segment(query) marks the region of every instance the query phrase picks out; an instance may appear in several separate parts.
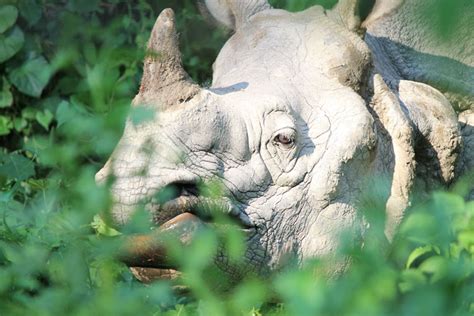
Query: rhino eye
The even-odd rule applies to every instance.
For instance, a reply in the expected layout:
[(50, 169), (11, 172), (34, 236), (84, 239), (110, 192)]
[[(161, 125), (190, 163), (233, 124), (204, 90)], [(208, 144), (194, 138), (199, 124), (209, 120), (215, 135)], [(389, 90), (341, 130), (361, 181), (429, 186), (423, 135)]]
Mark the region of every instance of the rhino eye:
[(286, 145), (290, 144), (294, 141), (291, 138), (286, 135), (282, 134), (278, 134), (280, 135), (277, 135), (275, 140), (280, 143)]
[(292, 147), (295, 142), (295, 136), (293, 132), (280, 132), (275, 136), (273, 140), (275, 144), (280, 145), (281, 145), (287, 148)]

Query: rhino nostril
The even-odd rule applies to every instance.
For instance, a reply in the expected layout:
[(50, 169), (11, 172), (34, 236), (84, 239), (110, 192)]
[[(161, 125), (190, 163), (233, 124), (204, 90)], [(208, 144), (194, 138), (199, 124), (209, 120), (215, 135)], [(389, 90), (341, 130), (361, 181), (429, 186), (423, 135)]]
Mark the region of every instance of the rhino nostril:
[(179, 185), (181, 195), (186, 196), (198, 196), (199, 194), (199, 190), (196, 184), (194, 183), (184, 183)]
[(199, 190), (196, 183), (188, 182), (174, 182), (167, 185), (161, 189), (156, 197), (159, 204), (163, 204), (167, 202), (177, 198), (181, 196), (199, 196)]

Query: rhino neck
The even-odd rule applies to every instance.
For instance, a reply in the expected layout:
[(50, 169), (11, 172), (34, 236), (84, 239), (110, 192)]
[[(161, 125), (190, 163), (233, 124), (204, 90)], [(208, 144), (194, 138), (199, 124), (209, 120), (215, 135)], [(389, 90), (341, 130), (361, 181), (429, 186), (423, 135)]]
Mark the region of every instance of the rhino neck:
[[(400, 80), (410, 80), (425, 83), (441, 91), (448, 99), (456, 110), (460, 111), (474, 107), (474, 88), (472, 84), (472, 78), (474, 78), (474, 38), (471, 33), (474, 26), (474, 1), (464, 1), (463, 14), (457, 14), (455, 22), (447, 26), (441, 26), (438, 9), (439, 5), (433, 0), (405, 0), (403, 1), (392, 1), (402, 6), (392, 9), (385, 8), (390, 13), (366, 21), (367, 32), (365, 39), (373, 54), (374, 62), (378, 73), (380, 73), (391, 87), (396, 89)], [(442, 30), (449, 33), (443, 35)]]
[(457, 175), (464, 175), (467, 177), (466, 181), (471, 184), (470, 191), (470, 195), (467, 199), (474, 200), (474, 109), (471, 109), (462, 113), (459, 117), (459, 121), (460, 125), (461, 135), (463, 142), (463, 147), (460, 156), (459, 162), (457, 166)]

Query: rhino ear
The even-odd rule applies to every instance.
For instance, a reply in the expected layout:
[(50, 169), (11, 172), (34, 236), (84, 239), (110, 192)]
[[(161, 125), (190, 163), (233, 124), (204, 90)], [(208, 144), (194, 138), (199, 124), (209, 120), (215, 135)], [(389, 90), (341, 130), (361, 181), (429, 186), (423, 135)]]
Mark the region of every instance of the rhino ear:
[(363, 29), (366, 29), (369, 24), (380, 17), (388, 15), (395, 11), (403, 2), (405, 0), (340, 0), (331, 11), (332, 15), (336, 20), (347, 28), (352, 31), (359, 32)]
[(175, 18), (173, 10), (169, 9), (165, 9), (161, 13), (156, 21), (151, 33), (147, 46), (147, 54), (144, 61), (143, 74), (139, 93), (133, 103), (157, 104), (161, 109), (165, 109), (174, 105), (188, 101), (200, 91), (200, 87), (193, 82), (182, 66), (181, 56), (178, 44), (178, 38), (175, 27)]
[(267, 0), (248, 0), (244, 1), (240, 0), (203, 0), (207, 9), (216, 20), (227, 27), (235, 30), (245, 23), (255, 14), (261, 11), (272, 8), (271, 7)]
[(459, 153), (461, 149), (461, 134), (456, 113), (455, 113), (451, 104), (441, 92), (430, 86), (422, 83), (405, 80), (401, 80), (398, 84), (398, 95), (400, 100), (407, 109), (410, 118), (416, 127), (417, 131), (417, 142), (416, 146), (417, 162), (425, 171), (423, 178), (425, 185), (436, 185), (440, 183), (444, 185), (449, 185), (455, 176), (455, 167)]
[(388, 239), (392, 240), (394, 234), (403, 217), (405, 210), (409, 205), (410, 193), (414, 182), (416, 165), (415, 160), (415, 151), (414, 147), (415, 139), (413, 127), (409, 119), (403, 111), (400, 103), (397, 97), (389, 88), (385, 83), (380, 75), (376, 74), (373, 78), (373, 88), (374, 92), (372, 100), (369, 105), (376, 121), (379, 137), (382, 138), (379, 142), (378, 158), (376, 160), (379, 165), (374, 168), (392, 180), (391, 181), (388, 199), (386, 203), (386, 218), (385, 233)]
[(389, 195), (386, 205), (386, 220), (385, 233), (390, 240), (403, 217), (405, 209), (409, 206), (409, 193), (413, 188), (416, 174), (420, 180), (416, 182), (417, 189), (426, 189), (431, 190), (440, 185), (449, 185), (455, 176), (455, 168), (461, 147), (462, 140), (457, 118), (452, 106), (443, 94), (437, 90), (425, 84), (401, 79), (397, 84), (395, 93), (387, 86), (380, 75), (376, 74), (373, 78), (373, 96), (369, 105), (378, 127), (381, 146), (378, 154), (376, 170), (380, 170), (391, 179), (391, 186)]

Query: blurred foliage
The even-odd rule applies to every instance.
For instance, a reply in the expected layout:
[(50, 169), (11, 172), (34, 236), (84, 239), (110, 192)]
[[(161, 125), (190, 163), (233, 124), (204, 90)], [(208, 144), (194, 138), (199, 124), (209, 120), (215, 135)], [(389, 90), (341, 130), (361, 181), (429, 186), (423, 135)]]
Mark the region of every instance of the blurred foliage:
[[(115, 255), (120, 247), (120, 233), (107, 226), (96, 214), (110, 206), (110, 198), (106, 188), (94, 185), (94, 174), (106, 159), (119, 139), (129, 104), (138, 87), (145, 42), (157, 15), (164, 7), (172, 7), (178, 12), (177, 19), (185, 67), (196, 81), (207, 85), (211, 78), (211, 65), (229, 33), (208, 23), (191, 0), (174, 0), (156, 1), (2, 0), (0, 6), (0, 266), (0, 315), (127, 315), (132, 314), (195, 315), (441, 315), (474, 313), (474, 204), (464, 202), (461, 184), (453, 192), (437, 192), (426, 203), (415, 206), (401, 229), (396, 241), (388, 249), (380, 248), (381, 230), (376, 222), (362, 249), (342, 247), (340, 256), (350, 255), (353, 259), (352, 268), (342, 277), (328, 281), (317, 272), (332, 261), (323, 259), (307, 263), (304, 269), (286, 271), (265, 281), (250, 275), (229, 292), (220, 293), (214, 285), (219, 278), (208, 271), (211, 259), (222, 240), (230, 258), (237, 264), (243, 249), (242, 238), (238, 231), (231, 229), (219, 235), (212, 231), (204, 231), (185, 252), (178, 247), (173, 255), (188, 276), (181, 281), (190, 288), (191, 295), (179, 295), (173, 291), (171, 281), (144, 285), (136, 281), (128, 269), (116, 260)], [(274, 0), (273, 5), (297, 12), (315, 3), (331, 6), (335, 1), (298, 0), (288, 1)], [(137, 215), (123, 233), (146, 230), (148, 223), (146, 216)]]

